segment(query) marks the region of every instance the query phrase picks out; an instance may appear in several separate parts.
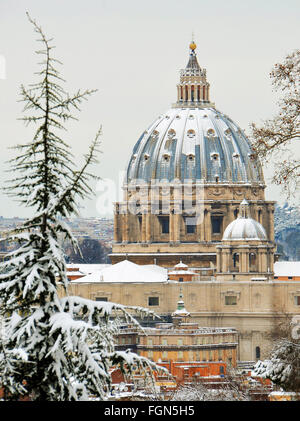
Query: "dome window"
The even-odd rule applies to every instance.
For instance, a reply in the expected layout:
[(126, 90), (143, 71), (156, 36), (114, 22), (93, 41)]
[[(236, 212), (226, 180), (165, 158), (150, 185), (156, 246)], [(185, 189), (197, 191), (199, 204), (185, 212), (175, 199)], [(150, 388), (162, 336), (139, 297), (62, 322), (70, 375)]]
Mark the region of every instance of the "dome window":
[(165, 116), (166, 119), (170, 119), (170, 116), (168, 115)]
[(196, 134), (194, 130), (191, 129), (187, 131), (187, 136), (190, 138), (194, 138)]
[(191, 154), (188, 154), (188, 159), (189, 161), (193, 161), (195, 159), (195, 155), (193, 153), (189, 153)]
[(168, 162), (170, 159), (170, 154), (166, 153), (164, 155), (163, 153), (163, 158), (165, 162)]
[(132, 157), (133, 162), (135, 159), (136, 161), (137, 155), (137, 154), (134, 154)]
[(177, 116), (174, 118), (179, 119), (181, 118), (180, 115), (175, 115)]
[(168, 132), (168, 137), (172, 139), (173, 138), (175, 137), (176, 133), (177, 132), (173, 129), (170, 129)]
[(144, 155), (144, 160), (147, 161), (149, 160), (150, 155), (146, 153)]
[(207, 130), (207, 136), (211, 138), (215, 136), (215, 131), (211, 128)]
[(212, 160), (218, 160), (219, 158), (219, 154), (216, 152), (212, 152), (214, 153), (210, 153), (212, 154), (210, 155)]
[(228, 127), (224, 132), (224, 133), (226, 137), (226, 138), (230, 140), (231, 138), (231, 131)]
[(195, 118), (194, 115), (189, 115), (189, 119), (192, 120)]
[(256, 157), (254, 153), (249, 153), (248, 155), (251, 161), (252, 159), (252, 161), (255, 160)]
[(208, 116), (209, 115), (205, 114), (204, 113), (203, 118), (208, 118)]
[(234, 158), (238, 158), (241, 156), (237, 153), (233, 153), (232, 157), (233, 156)]

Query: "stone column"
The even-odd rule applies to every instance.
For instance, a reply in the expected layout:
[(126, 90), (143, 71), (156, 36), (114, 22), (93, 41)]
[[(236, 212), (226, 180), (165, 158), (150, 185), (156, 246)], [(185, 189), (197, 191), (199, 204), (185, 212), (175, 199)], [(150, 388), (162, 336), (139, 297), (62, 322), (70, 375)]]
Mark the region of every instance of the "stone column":
[(178, 98), (178, 102), (181, 101), (181, 89), (180, 85), (177, 85), (177, 92)]
[(174, 234), (173, 238), (175, 242), (180, 242), (180, 233), (181, 219), (181, 215), (175, 213), (173, 216), (174, 221), (174, 225), (173, 230), (174, 228)]
[(206, 242), (210, 242), (211, 240), (211, 216), (210, 211), (206, 210), (204, 216), (204, 222), (205, 240)]
[(128, 213), (126, 213), (125, 215), (124, 213), (122, 220), (123, 218), (122, 235), (122, 241), (123, 243), (127, 243), (129, 238), (129, 226), (128, 221), (129, 223)]
[(147, 217), (146, 213), (143, 213), (142, 216), (142, 229), (141, 242), (144, 243), (146, 242), (146, 217)]
[(119, 212), (119, 208), (118, 204), (115, 204), (114, 222), (114, 240), (115, 242), (119, 242), (118, 229), (118, 221), (119, 217), (118, 212)]
[(221, 249), (219, 248), (216, 249), (217, 254), (216, 258), (217, 262), (216, 260), (217, 266), (216, 264), (217, 268), (217, 273), (220, 273), (222, 270), (222, 256)]
[(270, 205), (268, 209), (269, 221), (269, 240), (272, 242), (274, 242), (274, 212), (273, 205)]
[(191, 102), (191, 86), (189, 83), (188, 88), (188, 101)]
[(148, 209), (148, 213), (146, 215), (146, 242), (149, 243), (151, 242), (151, 216), (150, 209)]

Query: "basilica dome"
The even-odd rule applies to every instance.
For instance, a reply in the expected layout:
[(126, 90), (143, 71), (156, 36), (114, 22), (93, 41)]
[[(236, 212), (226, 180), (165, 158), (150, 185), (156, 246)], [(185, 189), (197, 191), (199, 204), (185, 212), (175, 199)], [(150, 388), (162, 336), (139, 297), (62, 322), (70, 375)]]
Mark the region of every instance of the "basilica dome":
[(127, 183), (136, 180), (149, 182), (153, 179), (160, 181), (165, 180), (169, 181), (178, 180), (182, 182), (188, 179), (194, 182), (215, 183), (231, 183), (264, 184), (261, 167), (254, 154), (249, 141), (243, 131), (226, 115), (216, 109), (209, 99), (209, 84), (206, 79), (206, 71), (199, 66), (195, 51), (196, 46), (191, 43), (189, 60), (186, 68), (181, 71), (180, 82), (177, 86), (178, 92), (178, 100), (171, 108), (157, 118), (142, 134), (135, 145), (127, 169)]

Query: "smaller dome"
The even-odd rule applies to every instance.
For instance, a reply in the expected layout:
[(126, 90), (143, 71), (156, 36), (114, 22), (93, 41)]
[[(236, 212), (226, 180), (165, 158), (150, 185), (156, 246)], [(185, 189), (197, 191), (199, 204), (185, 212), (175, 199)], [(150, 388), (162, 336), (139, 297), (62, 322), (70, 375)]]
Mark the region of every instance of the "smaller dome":
[(251, 218), (239, 217), (228, 225), (224, 232), (222, 240), (224, 241), (247, 240), (260, 240), (267, 241), (267, 236), (266, 232), (264, 228), (260, 223), (255, 220)]

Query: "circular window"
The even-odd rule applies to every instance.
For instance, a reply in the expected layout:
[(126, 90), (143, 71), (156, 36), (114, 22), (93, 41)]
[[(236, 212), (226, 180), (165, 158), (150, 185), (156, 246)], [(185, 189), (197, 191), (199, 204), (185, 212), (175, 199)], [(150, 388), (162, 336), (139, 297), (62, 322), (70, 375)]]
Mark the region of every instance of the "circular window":
[(215, 136), (215, 132), (214, 129), (211, 128), (207, 130), (207, 136), (211, 138)]
[(196, 134), (194, 130), (191, 129), (187, 131), (187, 136), (190, 138), (194, 138)]

